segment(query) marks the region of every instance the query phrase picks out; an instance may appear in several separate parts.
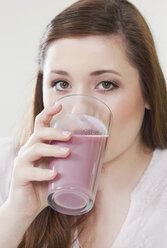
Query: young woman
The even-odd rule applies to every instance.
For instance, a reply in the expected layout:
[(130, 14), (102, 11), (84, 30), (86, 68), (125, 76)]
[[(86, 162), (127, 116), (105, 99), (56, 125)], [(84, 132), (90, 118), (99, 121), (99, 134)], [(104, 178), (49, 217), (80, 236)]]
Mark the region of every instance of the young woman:
[[(167, 149), (167, 94), (165, 80), (159, 64), (152, 36), (145, 21), (137, 9), (129, 2), (125, 0), (80, 0), (55, 17), (47, 27), (41, 41), (39, 53), (39, 67), (31, 110), (16, 147), (11, 141), (6, 139), (1, 141), (0, 168), (1, 173), (0, 192), (1, 205), (0, 210), (0, 246), (7, 248), (56, 248), (82, 247), (87, 248), (150, 248), (167, 248)], [(56, 177), (57, 172), (50, 171), (47, 167), (47, 158), (52, 156), (57, 157), (67, 157), (71, 151), (55, 145), (50, 145), (45, 141), (54, 140), (65, 141), (71, 139), (71, 134), (59, 129), (50, 128), (49, 123), (53, 115), (61, 111), (61, 105), (54, 106), (55, 101), (61, 97), (72, 93), (94, 96), (105, 102), (111, 109), (113, 116), (113, 123), (110, 133), (99, 183), (95, 205), (90, 212), (82, 216), (69, 216), (61, 214), (48, 207), (47, 200), (47, 182)]]

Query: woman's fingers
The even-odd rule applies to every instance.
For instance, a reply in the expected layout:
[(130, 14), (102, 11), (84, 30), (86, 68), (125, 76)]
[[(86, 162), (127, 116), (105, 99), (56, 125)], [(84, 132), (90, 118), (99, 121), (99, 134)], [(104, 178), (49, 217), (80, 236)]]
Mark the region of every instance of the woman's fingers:
[(51, 120), (53, 116), (54, 115), (60, 112), (62, 108), (62, 105), (56, 104), (54, 105), (50, 107), (50, 106), (44, 109), (36, 116), (34, 127), (34, 130), (36, 130), (42, 127), (48, 127)]
[(13, 174), (15, 182), (15, 185), (25, 185), (30, 182), (33, 181), (46, 181), (51, 180), (56, 176), (57, 172), (49, 169), (45, 169), (33, 166), (33, 162), (34, 162), (42, 158), (42, 157), (46, 158), (47, 157), (67, 157), (70, 153), (70, 149), (65, 147), (62, 147), (54, 145), (50, 145), (42, 143), (36, 143), (28, 148), (18, 156), (15, 160), (15, 164)]
[(57, 157), (61, 158), (67, 157), (70, 153), (70, 149), (66, 147), (53, 145), (50, 145), (42, 143), (36, 143), (20, 153), (18, 159), (20, 160), (16, 162), (18, 163), (16, 164), (21, 164), (21, 166), (25, 163), (31, 163), (36, 161), (43, 157)]
[(35, 144), (36, 143), (48, 141), (54, 140), (63, 141), (67, 141), (71, 138), (72, 134), (70, 132), (64, 131), (60, 129), (56, 128), (52, 128), (46, 127), (47, 128), (42, 128), (34, 132), (32, 135), (23, 147), (20, 149), (19, 154), (23, 152), (29, 147)]
[(35, 167), (24, 167), (14, 171), (15, 185), (18, 186), (22, 186), (26, 185), (31, 181), (47, 181), (51, 180), (55, 178), (57, 174), (57, 171), (55, 170), (43, 169)]

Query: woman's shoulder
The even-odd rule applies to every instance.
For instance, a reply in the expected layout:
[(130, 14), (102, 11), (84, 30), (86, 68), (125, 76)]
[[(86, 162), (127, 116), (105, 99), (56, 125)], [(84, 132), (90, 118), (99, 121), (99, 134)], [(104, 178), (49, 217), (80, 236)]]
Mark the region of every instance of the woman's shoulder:
[(147, 174), (152, 174), (152, 176), (156, 176), (157, 179), (158, 175), (161, 179), (163, 178), (167, 178), (167, 149), (155, 149), (153, 153), (152, 159), (149, 166), (147, 171), (150, 172)]
[(156, 154), (156, 155), (159, 159), (159, 161), (165, 161), (163, 160), (167, 161), (167, 148), (165, 149), (157, 149), (154, 151)]
[(167, 190), (167, 149), (155, 149), (153, 153), (152, 159), (147, 169), (142, 177), (140, 181), (132, 193), (132, 197), (139, 198), (140, 198), (140, 204), (142, 201), (143, 208), (147, 203), (147, 205), (162, 194), (162, 191)]
[(158, 176), (166, 182), (167, 182), (167, 149), (156, 149), (154, 152), (154, 153), (152, 161), (152, 165), (154, 173), (155, 174), (157, 173)]
[(0, 138), (0, 156), (2, 156), (7, 152), (12, 149), (12, 148), (14, 144), (14, 138), (10, 136), (2, 138)]
[(160, 179), (162, 180), (159, 180), (160, 182), (164, 187), (162, 187), (161, 196), (162, 203), (163, 203), (166, 209), (167, 209), (167, 149), (163, 149), (165, 150), (158, 150), (157, 153), (157, 162), (159, 167), (160, 173), (159, 171)]
[(15, 146), (14, 139), (11, 137), (0, 138), (0, 205), (6, 200), (9, 190), (11, 179), (13, 167), (15, 155)]
[(10, 137), (0, 138), (0, 172), (2, 168), (2, 167), (6, 165), (9, 161), (12, 161), (16, 154), (15, 143), (14, 138), (9, 136)]

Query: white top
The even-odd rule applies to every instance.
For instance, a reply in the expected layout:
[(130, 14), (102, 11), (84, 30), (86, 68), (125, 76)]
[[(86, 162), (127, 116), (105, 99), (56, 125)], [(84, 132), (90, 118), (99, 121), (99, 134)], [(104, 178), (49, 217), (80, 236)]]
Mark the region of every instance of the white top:
[[(131, 203), (127, 217), (116, 240), (111, 248), (167, 248), (167, 150), (158, 150), (158, 149), (154, 151), (152, 159), (148, 167), (140, 181), (133, 191), (131, 195)], [(14, 150), (13, 144), (10, 138), (0, 139), (0, 205), (6, 200), (9, 190), (10, 184), (13, 165), (14, 155)], [(72, 248), (80, 248), (79, 243), (77, 239)]]

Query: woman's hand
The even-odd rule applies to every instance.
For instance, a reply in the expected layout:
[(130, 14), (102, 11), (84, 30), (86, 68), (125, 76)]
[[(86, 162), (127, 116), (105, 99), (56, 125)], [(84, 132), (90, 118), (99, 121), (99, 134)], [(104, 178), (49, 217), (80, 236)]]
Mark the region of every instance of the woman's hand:
[(54, 106), (45, 109), (36, 117), (35, 121), (34, 132), (25, 144), (20, 150), (14, 162), (14, 167), (9, 197), (6, 203), (9, 209), (22, 216), (29, 217), (35, 216), (47, 206), (47, 181), (54, 179), (56, 177), (57, 171), (49, 170), (47, 167), (47, 157), (66, 157), (70, 154), (70, 150), (68, 148), (47, 144), (52, 140), (66, 141), (71, 138), (71, 134), (62, 130), (54, 128), (49, 128), (49, 123), (54, 115), (61, 111), (62, 106), (60, 105), (58, 106)]

